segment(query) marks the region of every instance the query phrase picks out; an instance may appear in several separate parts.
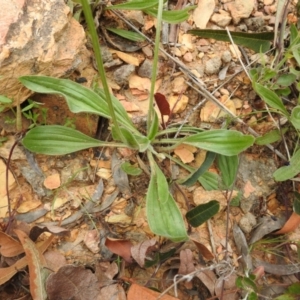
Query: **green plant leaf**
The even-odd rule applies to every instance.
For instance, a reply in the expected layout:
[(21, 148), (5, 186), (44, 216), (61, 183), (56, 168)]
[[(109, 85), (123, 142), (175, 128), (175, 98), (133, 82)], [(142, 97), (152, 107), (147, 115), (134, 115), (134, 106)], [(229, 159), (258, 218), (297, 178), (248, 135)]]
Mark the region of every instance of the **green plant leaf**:
[(196, 183), (199, 177), (203, 175), (208, 169), (212, 164), (216, 156), (216, 153), (212, 152), (207, 152), (206, 155), (206, 157), (204, 161), (201, 166), (184, 181), (181, 184), (183, 185), (190, 186)]
[(298, 149), (294, 154), (291, 159), (288, 166), (284, 166), (278, 169), (274, 172), (273, 176), (276, 181), (284, 181), (290, 179), (294, 177), (299, 173), (300, 173), (300, 149)]
[(137, 0), (133, 0), (125, 3), (109, 6), (106, 7), (107, 10), (113, 9), (124, 10), (143, 10), (158, 5), (158, 0), (149, 0), (145, 1)]
[(3, 104), (8, 104), (12, 103), (12, 100), (2, 95), (0, 95), (0, 103)]
[(106, 29), (126, 39), (136, 42), (141, 42), (145, 41), (145, 38), (138, 33), (136, 32), (120, 29), (108, 27), (106, 27)]
[[(268, 132), (264, 135), (256, 138), (255, 143), (258, 145), (263, 145), (270, 144), (277, 141), (281, 140), (282, 137), (279, 130), (277, 129), (273, 130), (270, 130), (272, 131)], [(285, 130), (286, 132), (286, 129)]]
[[(180, 23), (188, 19), (189, 15), (189, 10), (193, 9), (197, 6), (189, 6), (184, 9), (180, 10), (167, 11), (163, 11), (162, 18), (163, 21), (171, 24), (175, 24)], [(145, 9), (144, 12), (155, 17), (157, 16), (157, 8), (151, 7), (153, 8)]]
[(239, 164), (238, 156), (237, 155), (231, 156), (218, 155), (217, 158), (217, 163), (221, 173), (222, 180), (224, 184), (227, 189), (231, 187), (234, 182), (236, 178), (237, 173)]
[(196, 147), (220, 154), (229, 156), (236, 155), (243, 151), (249, 147), (254, 143), (254, 137), (248, 135), (244, 135), (240, 132), (233, 130), (229, 130), (218, 129), (214, 130), (206, 131), (196, 134), (192, 135), (182, 140), (182, 143), (192, 145)]
[(150, 129), (148, 135), (148, 139), (151, 141), (155, 138), (157, 133), (159, 129), (159, 121), (156, 111), (154, 111), (153, 118), (152, 123), (151, 121)]
[(298, 31), (297, 27), (293, 24), (291, 24), (290, 31), (290, 43), (293, 44), (296, 40), (296, 39), (298, 36)]
[(296, 75), (291, 73), (286, 73), (281, 75), (277, 78), (276, 83), (277, 84), (283, 86), (288, 87), (293, 84), (296, 80)]
[(209, 190), (208, 191), (212, 190), (216, 190), (219, 188), (218, 184), (219, 186), (220, 179), (218, 174), (212, 172), (206, 171), (202, 176), (198, 178), (198, 180), (205, 190)]
[(300, 129), (300, 107), (299, 105), (295, 107), (292, 110), (290, 120), (293, 125), (296, 129)]
[(129, 175), (136, 176), (140, 175), (142, 172), (143, 171), (139, 168), (130, 164), (130, 162), (124, 162), (123, 164), (122, 162), (121, 168), (123, 171)]
[[(244, 46), (253, 50), (256, 52), (267, 52), (270, 48), (271, 42), (274, 38), (274, 32), (249, 33), (241, 32), (230, 32), (233, 40), (236, 44)], [(203, 38), (212, 38), (217, 40), (230, 42), (228, 34), (226, 30), (199, 29), (189, 30), (188, 33), (199, 36)]]
[(172, 240), (173, 241), (184, 241), (188, 239), (187, 235), (184, 222), (180, 211), (172, 196), (169, 191), (168, 183), (164, 175), (158, 166), (155, 162), (153, 158), (149, 158), (151, 169), (151, 176), (149, 185), (146, 197), (146, 206), (148, 223), (150, 228), (152, 232), (158, 235), (163, 236)]
[(199, 226), (208, 220), (212, 217), (217, 213), (218, 213), (220, 206), (219, 202), (215, 200), (212, 200), (207, 203), (199, 205), (186, 213), (186, 218), (189, 224), (193, 227), (197, 227)]
[[(32, 90), (39, 93), (55, 94), (59, 94), (65, 97), (69, 108), (74, 113), (84, 112), (97, 114), (109, 119), (111, 118), (104, 92), (97, 88), (97, 93), (77, 83), (67, 79), (61, 79), (44, 76), (33, 76), (23, 76), (18, 79), (23, 85)], [(126, 126), (134, 127), (131, 121), (121, 103), (113, 95), (112, 98), (119, 122)]]
[(260, 84), (259, 83), (253, 82), (253, 87), (256, 92), (271, 108), (279, 110), (280, 112), (286, 116), (289, 116), (289, 114), (286, 109), (281, 100), (276, 93)]
[(62, 155), (74, 152), (92, 147), (97, 147), (106, 146), (108, 144), (92, 138), (78, 131), (71, 128), (62, 126), (54, 125), (47, 125), (33, 128), (26, 134), (22, 141), (23, 146), (32, 152), (39, 153), (49, 155)]

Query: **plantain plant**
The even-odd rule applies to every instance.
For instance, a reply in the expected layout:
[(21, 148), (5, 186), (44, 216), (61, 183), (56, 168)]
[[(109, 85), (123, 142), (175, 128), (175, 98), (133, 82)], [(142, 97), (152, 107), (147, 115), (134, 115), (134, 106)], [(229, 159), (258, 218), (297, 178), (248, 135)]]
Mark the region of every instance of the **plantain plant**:
[[(69, 108), (74, 113), (84, 112), (98, 115), (110, 120), (113, 142), (102, 141), (89, 137), (74, 129), (62, 126), (54, 125), (38, 126), (28, 131), (22, 142), (25, 147), (31, 151), (48, 155), (62, 155), (93, 147), (126, 147), (146, 154), (149, 162), (150, 172), (150, 180), (146, 197), (146, 209), (149, 226), (153, 233), (170, 239), (174, 241), (185, 241), (188, 237), (183, 217), (169, 189), (168, 181), (159, 166), (159, 162), (167, 157), (173, 159), (168, 153), (181, 144), (187, 144), (206, 150), (210, 153), (215, 153), (221, 156), (232, 157), (235, 162), (236, 155), (243, 151), (253, 144), (254, 138), (234, 130), (218, 129), (206, 131), (195, 127), (185, 126), (181, 128), (173, 127), (161, 127), (158, 116), (153, 106), (154, 102), (154, 85), (156, 78), (161, 27), (164, 1), (160, 0), (155, 10), (157, 21), (153, 67), (147, 123), (147, 130), (146, 134), (139, 132), (118, 100), (109, 91), (107, 83), (97, 36), (88, 0), (82, 0), (82, 5), (86, 20), (92, 40), (100, 77), (102, 81), (103, 89), (97, 88), (92, 90), (67, 79), (63, 79), (41, 76), (23, 76), (19, 78), (23, 85), (36, 92), (61, 95), (65, 98)], [(197, 177), (205, 177), (206, 172), (197, 172)], [(149, 2), (147, 1), (134, 1), (138, 2)]]

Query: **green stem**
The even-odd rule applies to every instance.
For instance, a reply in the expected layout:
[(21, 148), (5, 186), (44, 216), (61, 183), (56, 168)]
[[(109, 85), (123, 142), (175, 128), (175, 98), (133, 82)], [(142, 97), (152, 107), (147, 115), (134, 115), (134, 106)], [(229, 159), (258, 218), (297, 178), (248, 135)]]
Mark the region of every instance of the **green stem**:
[(154, 105), (154, 95), (155, 83), (157, 75), (158, 59), (160, 41), (162, 20), (163, 8), (164, 4), (164, 0), (159, 0), (158, 6), (158, 10), (156, 22), (156, 30), (155, 45), (154, 52), (153, 65), (151, 83), (150, 93), (149, 100), (149, 104), (147, 120), (147, 133), (149, 134), (151, 127), (151, 123), (153, 118), (154, 110), (153, 103)]
[(90, 6), (88, 0), (81, 0), (83, 10), (87, 24), (90, 34), (96, 61), (99, 75), (101, 79), (104, 91), (108, 105), (111, 117), (116, 130), (117, 134), (120, 138), (122, 142), (126, 143), (126, 141), (122, 134), (118, 124), (111, 97), (108, 85), (106, 78), (105, 71), (98, 38), (93, 18)]

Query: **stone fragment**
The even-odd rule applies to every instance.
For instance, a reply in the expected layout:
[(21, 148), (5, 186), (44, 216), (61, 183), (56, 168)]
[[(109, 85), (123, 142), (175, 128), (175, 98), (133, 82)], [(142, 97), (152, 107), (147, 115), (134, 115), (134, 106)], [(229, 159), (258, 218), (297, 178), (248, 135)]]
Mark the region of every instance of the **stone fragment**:
[(215, 56), (206, 62), (205, 67), (205, 73), (209, 75), (215, 74), (218, 73), (220, 68), (222, 64), (221, 58), (217, 56)]
[(183, 59), (185, 62), (192, 62), (193, 61), (193, 57), (192, 53), (188, 52), (184, 54)]
[(244, 21), (247, 26), (249, 30), (256, 32), (260, 32), (264, 30), (265, 21), (264, 21), (263, 17), (252, 17), (254, 18), (249, 18), (244, 20)]
[(184, 95), (171, 95), (168, 100), (173, 113), (180, 113), (184, 111), (187, 105), (188, 101), (188, 97)]
[(215, 23), (216, 24), (221, 27), (225, 27), (230, 24), (230, 23), (232, 19), (229, 15), (222, 14), (216, 13), (214, 13), (211, 18), (211, 21)]
[(82, 67), (89, 62), (87, 58), (89, 54), (85, 46), (85, 33), (81, 25), (72, 17), (69, 7), (65, 4), (64, 0), (42, 0), (12, 1), (0, 0), (0, 5), (3, 9), (0, 10), (1, 27), (0, 40), (0, 90), (5, 91), (5, 95), (14, 100), (13, 105), (16, 105), (17, 101), (23, 102), (32, 92), (24, 88), (17, 78), (23, 75), (46, 75), (56, 77), (66, 76), (72, 72), (77, 68)]
[(131, 74), (135, 71), (135, 67), (136, 66), (127, 64), (128, 65), (124, 65), (117, 69), (113, 74), (115, 82), (119, 85), (127, 85), (128, 83), (129, 78)]
[(224, 63), (229, 63), (231, 61), (232, 57), (230, 51), (227, 50), (223, 52), (221, 58)]
[(250, 233), (252, 230), (256, 225), (257, 224), (255, 216), (252, 213), (248, 212), (240, 219), (239, 224), (240, 228), (245, 232), (243, 233)]
[(129, 21), (135, 25), (135, 26), (140, 28), (140, 27), (144, 26), (145, 23), (144, 16), (143, 12), (140, 10), (123, 10), (122, 12), (128, 21)]
[(194, 10), (193, 14), (193, 18), (195, 23), (197, 27), (201, 29), (205, 29), (208, 22), (210, 18), (214, 11), (215, 7), (215, 0), (208, 0), (204, 1), (199, 1), (198, 4), (197, 8)]
[(138, 75), (142, 77), (150, 78), (152, 77), (152, 73), (153, 63), (151, 60), (147, 59), (146, 58), (140, 67), (138, 71)]
[(237, 24), (239, 23), (241, 19), (248, 18), (254, 9), (255, 1), (253, 0), (234, 0), (236, 1), (229, 2), (226, 4), (227, 8), (231, 14), (232, 17), (235, 24)]
[(183, 76), (179, 76), (174, 79), (171, 84), (172, 86), (172, 92), (178, 94), (185, 92), (188, 86), (184, 77)]

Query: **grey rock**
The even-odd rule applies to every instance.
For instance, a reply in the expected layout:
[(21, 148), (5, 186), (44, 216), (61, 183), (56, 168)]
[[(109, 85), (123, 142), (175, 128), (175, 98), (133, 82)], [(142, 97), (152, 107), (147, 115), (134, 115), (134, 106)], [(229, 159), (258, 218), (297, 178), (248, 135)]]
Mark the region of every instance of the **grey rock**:
[(135, 71), (135, 66), (130, 64), (126, 64), (128, 65), (124, 65), (119, 68), (113, 73), (114, 79), (116, 83), (122, 86), (123, 85), (127, 85), (128, 83), (129, 78), (131, 74)]
[(218, 73), (220, 68), (222, 64), (221, 58), (217, 56), (216, 56), (207, 61), (205, 65), (205, 73), (209, 75), (215, 74)]
[(224, 63), (229, 63), (231, 61), (232, 57), (230, 51), (227, 50), (222, 53), (222, 57), (221, 58)]
[(257, 224), (255, 216), (252, 213), (248, 212), (242, 217), (239, 223), (240, 228), (246, 233), (250, 233), (256, 224)]
[(254, 18), (249, 18), (244, 20), (245, 24), (247, 25), (248, 29), (252, 31), (259, 32), (263, 30), (264, 28), (265, 22), (263, 18), (261, 17), (252, 17)]
[(146, 58), (140, 67), (138, 71), (138, 75), (141, 77), (151, 78), (152, 74), (153, 62), (151, 60), (147, 59)]

